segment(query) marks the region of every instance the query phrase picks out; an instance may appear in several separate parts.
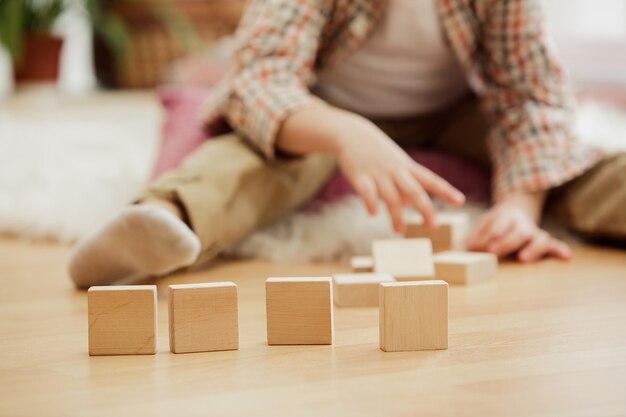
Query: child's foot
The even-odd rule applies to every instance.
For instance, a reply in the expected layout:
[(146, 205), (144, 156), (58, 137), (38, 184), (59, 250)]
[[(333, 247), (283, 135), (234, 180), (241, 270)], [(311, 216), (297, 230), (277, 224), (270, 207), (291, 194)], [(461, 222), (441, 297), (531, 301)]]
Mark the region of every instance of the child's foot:
[(127, 208), (100, 228), (78, 242), (70, 261), (69, 270), (72, 279), (78, 287), (88, 287), (94, 285), (105, 285), (117, 281), (127, 282), (151, 276), (162, 275), (191, 264), (195, 261), (200, 251), (200, 243), (197, 237), (186, 224), (169, 211), (160, 207), (136, 205)]

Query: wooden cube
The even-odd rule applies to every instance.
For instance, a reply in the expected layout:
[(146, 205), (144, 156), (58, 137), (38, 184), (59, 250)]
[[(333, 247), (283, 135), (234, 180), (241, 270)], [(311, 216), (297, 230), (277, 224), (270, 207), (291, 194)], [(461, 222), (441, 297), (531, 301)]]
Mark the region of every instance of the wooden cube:
[(410, 238), (427, 238), (431, 240), (434, 253), (453, 250), (459, 250), (464, 248), (469, 231), (470, 224), (468, 215), (464, 213), (437, 213), (436, 218), (437, 228), (432, 230), (426, 227), (420, 214), (413, 213), (405, 218), (406, 226), (405, 237)]
[(396, 282), (381, 283), (379, 297), (379, 339), (381, 350), (389, 352), (444, 349), (448, 349), (448, 284), (444, 281), (432, 280), (430, 281)]
[(95, 286), (88, 289), (88, 321), (89, 355), (114, 355), (155, 354), (157, 346), (157, 320), (156, 285), (133, 285), (129, 286)]
[(373, 246), (374, 268), (375, 272), (391, 274), (398, 281), (433, 279), (435, 274), (431, 244), (430, 240), (426, 239), (388, 239), (374, 241)]
[(444, 280), (450, 284), (472, 284), (494, 278), (497, 270), (498, 260), (496, 255), (489, 253), (470, 252), (449, 251), (439, 253), (434, 256), (436, 279)]
[(373, 272), (373, 261), (372, 257), (368, 256), (355, 256), (351, 258), (351, 268), (354, 273), (362, 273)]
[(341, 307), (374, 307), (378, 306), (379, 298), (379, 284), (382, 282), (392, 282), (396, 280), (390, 274), (380, 273), (355, 273), (353, 274), (337, 274), (333, 276), (333, 297), (335, 305)]
[(332, 288), (330, 277), (303, 277), (301, 278), (267, 278), (266, 283), (267, 341), (269, 345), (302, 345), (333, 344), (333, 331)]
[(170, 350), (174, 353), (204, 352), (211, 351), (234, 350), (238, 349), (238, 320), (237, 287), (233, 282), (219, 282), (213, 283), (169, 285), (169, 324)]

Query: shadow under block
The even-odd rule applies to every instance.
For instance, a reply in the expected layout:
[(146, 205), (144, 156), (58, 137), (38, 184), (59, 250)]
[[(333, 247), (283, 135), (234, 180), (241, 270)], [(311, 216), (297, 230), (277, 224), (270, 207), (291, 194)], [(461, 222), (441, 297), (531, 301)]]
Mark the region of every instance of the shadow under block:
[(157, 345), (157, 320), (156, 285), (132, 285), (128, 286), (95, 286), (88, 289), (89, 355), (116, 355), (155, 354)]
[(494, 278), (497, 271), (498, 260), (496, 255), (489, 253), (448, 251), (439, 253), (434, 255), (436, 279), (443, 280), (451, 284), (472, 284)]
[(416, 280), (433, 279), (435, 275), (431, 243), (429, 239), (387, 239), (383, 240), (377, 240), (373, 242), (374, 271), (378, 273), (386, 273), (391, 274), (397, 281), (409, 281)]
[(378, 306), (379, 298), (379, 284), (382, 282), (391, 282), (395, 281), (392, 275), (383, 273), (354, 273), (352, 274), (337, 274), (333, 276), (333, 294), (334, 304), (339, 307), (374, 307)]
[(236, 350), (239, 344), (238, 323), (237, 286), (230, 282), (213, 283), (169, 285), (169, 326), (170, 350), (174, 353), (181, 353)]
[(373, 261), (372, 257), (368, 256), (355, 256), (351, 258), (351, 268), (354, 273), (360, 273), (373, 272)]
[(448, 349), (448, 283), (438, 280), (430, 281), (396, 282), (381, 283), (379, 290), (379, 335), (380, 349), (387, 352)]
[(333, 343), (333, 329), (332, 286), (331, 277), (304, 277), (300, 278), (267, 278), (266, 285), (267, 341), (269, 345), (321, 345)]
[(419, 214), (413, 213), (405, 219), (406, 223), (406, 227), (405, 238), (427, 238), (431, 240), (434, 253), (453, 250), (461, 250), (465, 246), (470, 227), (469, 216), (465, 213), (447, 213), (443, 212), (436, 215), (437, 228), (432, 230), (426, 227), (423, 222), (423, 218)]

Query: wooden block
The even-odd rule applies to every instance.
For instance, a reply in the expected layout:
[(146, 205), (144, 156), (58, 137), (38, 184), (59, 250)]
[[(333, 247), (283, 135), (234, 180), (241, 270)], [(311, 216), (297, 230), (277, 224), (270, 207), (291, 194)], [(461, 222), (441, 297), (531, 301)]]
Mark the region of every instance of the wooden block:
[(204, 352), (211, 351), (234, 350), (238, 349), (238, 319), (237, 286), (231, 282), (172, 285), (169, 286), (169, 322), (170, 350), (174, 353)]
[(157, 345), (157, 322), (156, 285), (132, 285), (130, 286), (95, 286), (88, 289), (89, 355), (155, 354)]
[(496, 255), (489, 253), (448, 251), (439, 253), (434, 256), (436, 277), (438, 279), (443, 280), (451, 284), (470, 284), (491, 279), (495, 276), (497, 269), (498, 261)]
[(362, 273), (373, 272), (373, 261), (372, 257), (368, 256), (355, 256), (351, 258), (351, 268), (354, 273)]
[(303, 277), (301, 278), (267, 278), (266, 283), (267, 341), (269, 345), (300, 345), (333, 344), (333, 331), (332, 288), (330, 277)]
[(399, 282), (380, 283), (379, 320), (379, 332), (380, 348), (385, 352), (448, 349), (448, 283), (438, 280), (429, 281)]
[(333, 276), (333, 297), (335, 305), (341, 307), (374, 307), (378, 306), (379, 298), (379, 284), (382, 282), (391, 282), (395, 281), (392, 275), (383, 273), (356, 273), (354, 274), (337, 274)]
[(433, 279), (435, 274), (431, 244), (430, 240), (426, 239), (390, 239), (374, 241), (373, 246), (374, 270), (378, 273), (390, 273), (397, 281), (416, 280)]
[(427, 228), (423, 223), (423, 219), (419, 214), (413, 213), (405, 218), (406, 227), (405, 238), (427, 238), (431, 240), (434, 253), (443, 251), (458, 250), (463, 249), (469, 232), (470, 223), (468, 214), (462, 213), (453, 213), (437, 213), (436, 218), (437, 228), (433, 230)]

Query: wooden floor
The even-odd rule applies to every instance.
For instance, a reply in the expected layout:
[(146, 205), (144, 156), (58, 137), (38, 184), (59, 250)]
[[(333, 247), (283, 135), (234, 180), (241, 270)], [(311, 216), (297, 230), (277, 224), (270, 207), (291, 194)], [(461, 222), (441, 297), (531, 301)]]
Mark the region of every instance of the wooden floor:
[[(73, 290), (64, 269), (69, 249), (58, 245), (24, 243), (3, 238), (0, 247), (0, 416), (257, 416), (385, 416), (559, 416), (626, 416), (626, 251), (576, 247), (574, 262), (547, 261), (534, 265), (503, 265), (496, 281), (473, 287), (450, 287), (450, 349), (446, 351), (397, 353), (384, 353), (378, 349), (378, 309), (335, 309), (336, 345), (268, 347), (265, 342), (264, 279), (269, 276), (330, 274), (346, 268), (338, 265), (278, 265), (255, 261), (225, 263), (208, 270), (169, 278), (159, 282), (159, 350), (156, 356), (88, 357), (87, 351), (86, 293)], [(240, 351), (175, 355), (168, 352), (166, 285), (175, 282), (195, 282), (231, 280), (239, 285), (240, 311)]]

